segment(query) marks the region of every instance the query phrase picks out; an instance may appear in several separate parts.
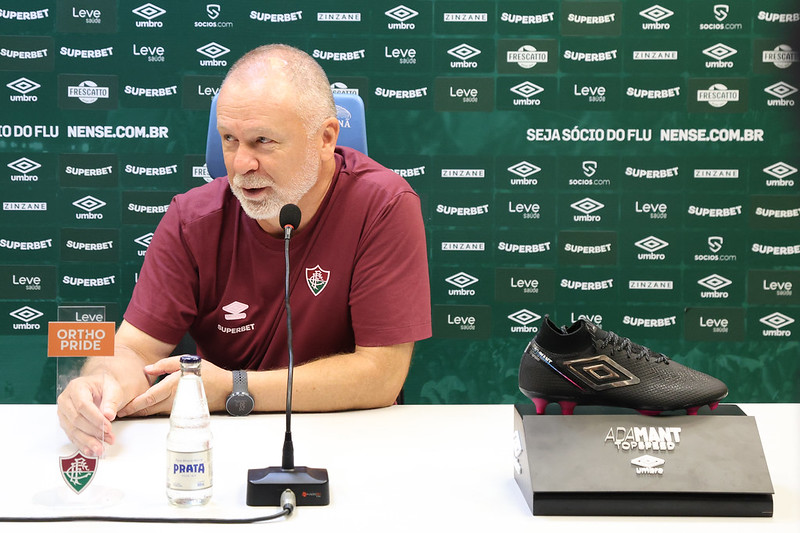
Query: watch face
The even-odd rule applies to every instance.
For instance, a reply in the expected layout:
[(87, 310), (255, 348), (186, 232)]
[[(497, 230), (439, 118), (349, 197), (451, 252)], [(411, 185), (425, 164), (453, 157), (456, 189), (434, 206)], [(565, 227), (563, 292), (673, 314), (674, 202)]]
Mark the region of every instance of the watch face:
[(230, 395), (226, 402), (226, 409), (230, 415), (241, 416), (249, 414), (252, 410), (254, 406), (254, 399), (247, 394), (243, 393), (239, 393)]

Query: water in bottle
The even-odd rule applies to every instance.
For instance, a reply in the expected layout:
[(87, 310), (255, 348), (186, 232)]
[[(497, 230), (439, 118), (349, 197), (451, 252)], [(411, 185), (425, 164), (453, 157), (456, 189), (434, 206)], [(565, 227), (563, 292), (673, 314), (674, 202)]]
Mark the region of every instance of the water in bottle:
[(179, 506), (205, 505), (212, 495), (212, 438), (208, 405), (200, 373), (200, 357), (193, 355), (185, 355), (180, 358), (181, 368), (181, 377), (177, 387), (170, 417), (170, 428), (167, 438), (167, 496), (170, 503)]

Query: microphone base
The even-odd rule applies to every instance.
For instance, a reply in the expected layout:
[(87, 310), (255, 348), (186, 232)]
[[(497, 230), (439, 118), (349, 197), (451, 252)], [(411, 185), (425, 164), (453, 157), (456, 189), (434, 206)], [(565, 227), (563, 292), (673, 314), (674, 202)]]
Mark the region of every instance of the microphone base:
[(247, 506), (281, 506), (281, 494), (287, 489), (291, 489), (295, 494), (297, 506), (323, 506), (328, 505), (330, 501), (328, 473), (326, 469), (311, 468), (303, 466), (299, 466), (292, 469), (284, 469), (280, 467), (271, 467), (259, 469), (249, 469), (246, 500)]

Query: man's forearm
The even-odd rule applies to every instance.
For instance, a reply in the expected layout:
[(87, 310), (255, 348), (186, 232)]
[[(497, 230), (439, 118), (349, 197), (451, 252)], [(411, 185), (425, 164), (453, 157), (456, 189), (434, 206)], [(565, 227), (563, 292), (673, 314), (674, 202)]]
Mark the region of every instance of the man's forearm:
[[(336, 411), (382, 407), (393, 404), (402, 387), (407, 374), (413, 348), (413, 342), (389, 347), (359, 348), (353, 353), (330, 356), (296, 367), (294, 371), (293, 410), (311, 412)], [(255, 400), (255, 412), (276, 412), (285, 410), (286, 400), (287, 369), (272, 371), (248, 372), (248, 386)], [(224, 401), (216, 400), (210, 407), (215, 411), (224, 411)], [(214, 387), (226, 387), (230, 390), (231, 384), (215, 383)]]

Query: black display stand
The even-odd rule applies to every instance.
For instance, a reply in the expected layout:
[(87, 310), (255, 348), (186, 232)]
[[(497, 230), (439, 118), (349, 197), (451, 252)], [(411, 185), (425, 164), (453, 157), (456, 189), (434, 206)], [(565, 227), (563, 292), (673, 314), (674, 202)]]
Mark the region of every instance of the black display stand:
[(773, 488), (755, 421), (735, 405), (721, 405), (714, 412), (704, 407), (697, 416), (675, 415), (648, 416), (633, 414), (631, 410), (600, 407), (579, 407), (574, 415), (560, 415), (558, 405), (552, 404), (553, 414), (537, 415), (533, 404), (515, 405), (514, 416), (515, 460), (515, 479), (534, 515), (607, 516), (730, 516), (771, 517), (773, 512)]

